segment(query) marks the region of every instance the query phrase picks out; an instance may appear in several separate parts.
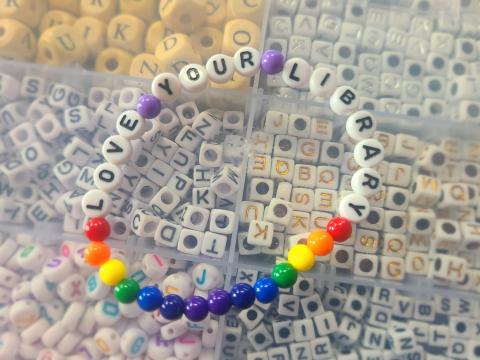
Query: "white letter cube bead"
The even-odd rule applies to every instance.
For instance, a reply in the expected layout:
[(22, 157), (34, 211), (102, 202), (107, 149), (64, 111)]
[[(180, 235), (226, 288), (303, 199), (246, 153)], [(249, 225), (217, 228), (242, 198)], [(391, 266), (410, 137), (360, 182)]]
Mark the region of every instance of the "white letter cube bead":
[(247, 244), (262, 246), (267, 247), (271, 246), (273, 238), (273, 234), (274, 226), (272, 223), (265, 221), (253, 221), (250, 222), (247, 239)]
[(286, 201), (279, 199), (274, 198), (270, 202), (265, 215), (265, 220), (274, 224), (278, 224), (288, 226), (291, 220), (292, 214), (292, 208), (290, 203)]

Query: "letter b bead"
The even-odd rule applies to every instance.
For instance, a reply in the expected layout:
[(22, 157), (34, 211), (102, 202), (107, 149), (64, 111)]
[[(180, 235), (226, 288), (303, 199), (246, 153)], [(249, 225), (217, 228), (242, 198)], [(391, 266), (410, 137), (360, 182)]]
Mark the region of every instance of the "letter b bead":
[(338, 115), (348, 115), (352, 113), (358, 109), (359, 105), (359, 98), (356, 90), (349, 86), (344, 85), (336, 89), (330, 99), (330, 106), (333, 112)]

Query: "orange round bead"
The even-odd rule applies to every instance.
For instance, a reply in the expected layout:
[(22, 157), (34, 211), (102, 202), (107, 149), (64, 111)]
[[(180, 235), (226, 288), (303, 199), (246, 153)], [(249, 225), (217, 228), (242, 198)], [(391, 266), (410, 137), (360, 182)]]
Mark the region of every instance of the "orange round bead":
[(108, 260), (110, 256), (110, 249), (108, 245), (102, 242), (91, 242), (85, 249), (84, 254), (85, 262), (92, 266), (100, 266)]
[(324, 256), (328, 255), (332, 251), (334, 244), (334, 240), (332, 236), (326, 231), (321, 229), (313, 230), (309, 235), (306, 244), (310, 249), (316, 256)]

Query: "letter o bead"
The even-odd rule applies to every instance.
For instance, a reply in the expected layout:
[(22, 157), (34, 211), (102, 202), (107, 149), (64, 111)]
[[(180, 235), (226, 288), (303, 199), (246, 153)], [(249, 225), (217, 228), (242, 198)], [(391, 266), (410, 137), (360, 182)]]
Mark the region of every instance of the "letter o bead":
[(208, 85), (208, 74), (205, 68), (201, 65), (194, 64), (190, 64), (183, 67), (179, 74), (179, 80), (183, 87), (187, 92), (194, 93), (198, 93), (204, 90)]

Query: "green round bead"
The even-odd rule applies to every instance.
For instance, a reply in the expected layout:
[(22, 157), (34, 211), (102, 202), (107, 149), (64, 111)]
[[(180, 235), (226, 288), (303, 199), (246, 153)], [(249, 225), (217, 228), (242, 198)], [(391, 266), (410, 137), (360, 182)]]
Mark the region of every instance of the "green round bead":
[(114, 295), (117, 300), (121, 303), (131, 303), (135, 301), (138, 293), (140, 291), (140, 287), (138, 283), (134, 280), (129, 278), (126, 278), (116, 285), (114, 289)]
[(292, 287), (295, 283), (297, 279), (297, 272), (293, 266), (286, 262), (284, 263), (279, 263), (273, 268), (271, 276), (274, 281), (278, 287), (283, 288), (287, 288)]

